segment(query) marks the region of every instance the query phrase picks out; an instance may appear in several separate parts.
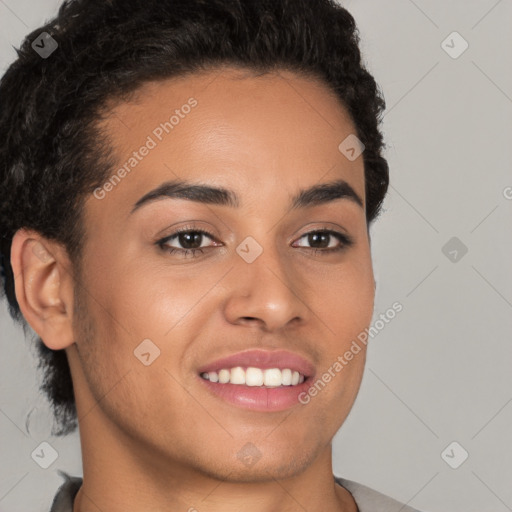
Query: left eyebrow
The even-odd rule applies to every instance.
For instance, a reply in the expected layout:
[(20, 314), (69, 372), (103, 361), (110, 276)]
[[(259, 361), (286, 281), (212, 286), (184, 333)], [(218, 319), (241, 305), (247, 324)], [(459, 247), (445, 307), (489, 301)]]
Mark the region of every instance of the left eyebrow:
[(292, 209), (302, 208), (320, 205), (339, 199), (347, 199), (354, 202), (363, 208), (363, 201), (353, 188), (344, 180), (338, 180), (333, 182), (316, 185), (306, 189), (301, 190), (292, 200)]
[[(166, 182), (142, 196), (135, 204), (130, 213), (132, 213), (147, 203), (167, 198), (184, 199), (200, 203), (227, 206), (238, 208), (240, 204), (239, 198), (234, 191), (225, 188), (193, 183), (181, 179)], [(297, 195), (291, 198), (291, 209), (305, 208), (328, 203), (340, 199), (347, 199), (363, 207), (363, 201), (351, 186), (344, 180), (338, 180), (333, 182), (315, 185), (309, 188), (300, 190)]]

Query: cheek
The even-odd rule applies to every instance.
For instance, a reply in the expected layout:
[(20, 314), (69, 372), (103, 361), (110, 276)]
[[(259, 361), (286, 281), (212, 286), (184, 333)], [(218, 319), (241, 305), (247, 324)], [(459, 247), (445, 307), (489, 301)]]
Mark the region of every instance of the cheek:
[(369, 250), (361, 250), (353, 253), (346, 263), (325, 277), (321, 301), (316, 306), (325, 329), (326, 337), (318, 341), (322, 343), (322, 363), (315, 380), (324, 381), (316, 386), (317, 391), (311, 391), (315, 397), (317, 393), (323, 397), (318, 402), (338, 404), (330, 412), (325, 410), (321, 413), (335, 421), (342, 419), (339, 415), (341, 410), (348, 413), (354, 401), (362, 379), (366, 357), (366, 344), (360, 340), (371, 322), (374, 307), (375, 285)]
[(351, 340), (355, 337), (370, 324), (373, 313), (375, 293), (375, 284), (371, 259), (368, 251), (357, 251), (347, 262), (323, 278), (324, 283), (321, 303), (318, 308), (322, 312), (322, 316), (340, 342)]

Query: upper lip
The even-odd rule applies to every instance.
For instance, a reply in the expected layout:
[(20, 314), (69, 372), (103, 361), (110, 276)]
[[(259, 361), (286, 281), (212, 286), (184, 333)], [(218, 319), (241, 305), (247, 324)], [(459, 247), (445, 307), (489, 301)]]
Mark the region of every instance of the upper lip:
[(199, 373), (218, 371), (225, 368), (242, 367), (255, 367), (263, 369), (276, 368), (288, 368), (292, 370), (297, 371), (307, 377), (315, 375), (315, 366), (309, 361), (303, 357), (295, 353), (284, 350), (269, 350), (255, 349), (241, 352), (216, 360), (199, 368)]

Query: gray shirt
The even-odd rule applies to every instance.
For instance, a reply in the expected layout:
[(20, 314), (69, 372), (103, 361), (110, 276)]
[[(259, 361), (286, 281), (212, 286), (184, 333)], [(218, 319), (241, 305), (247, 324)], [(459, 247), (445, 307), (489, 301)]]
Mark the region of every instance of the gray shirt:
[[(359, 512), (418, 512), (418, 511), (372, 489), (361, 484), (334, 476), (335, 481), (351, 493), (357, 505)], [(72, 512), (74, 499), (82, 483), (82, 478), (76, 477), (71, 477), (65, 473), (61, 472), (65, 479), (65, 481), (58, 490), (49, 512)]]

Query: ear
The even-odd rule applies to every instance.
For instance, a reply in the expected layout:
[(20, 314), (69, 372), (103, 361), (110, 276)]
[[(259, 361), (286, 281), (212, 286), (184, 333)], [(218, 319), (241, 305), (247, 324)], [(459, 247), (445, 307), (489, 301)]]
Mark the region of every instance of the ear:
[(72, 326), (73, 298), (73, 287), (72, 266), (66, 251), (61, 244), (47, 239), (35, 231), (22, 228), (16, 232), (13, 238), (11, 249), (11, 264), (15, 280), (15, 294), (22, 314), (31, 327), (40, 337), (49, 349), (58, 350), (66, 348), (74, 343), (74, 338)]

